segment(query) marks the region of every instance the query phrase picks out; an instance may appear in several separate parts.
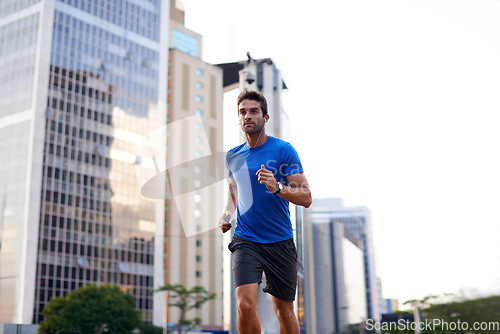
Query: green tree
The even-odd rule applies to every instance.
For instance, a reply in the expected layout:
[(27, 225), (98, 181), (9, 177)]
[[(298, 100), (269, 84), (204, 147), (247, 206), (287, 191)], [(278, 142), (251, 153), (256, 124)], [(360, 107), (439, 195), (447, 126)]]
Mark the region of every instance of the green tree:
[[(488, 297), (462, 301), (455, 301), (431, 305), (422, 312), (427, 320), (435, 319), (444, 322), (448, 324), (457, 322), (466, 323), (468, 327), (468, 333), (472, 330), (474, 323), (482, 323), (484, 326), (489, 325), (498, 325), (498, 319), (500, 319), (500, 296), (492, 296)], [(460, 332), (467, 332), (466, 330), (460, 331), (450, 329), (449, 326), (444, 326), (440, 329), (443, 333)], [(492, 327), (482, 331), (484, 332), (497, 332), (500, 328), (496, 327)]]
[(163, 328), (161, 327), (155, 326), (151, 324), (143, 322), (143, 323), (140, 324), (138, 328), (140, 330), (140, 334), (163, 334)]
[(117, 285), (106, 284), (99, 286), (92, 284), (81, 287), (63, 297), (55, 297), (50, 300), (42, 312), (44, 316), (45, 320), (40, 323), (39, 333), (46, 333), (44, 329), (48, 329), (48, 333), (64, 332), (68, 333), (95, 334), (105, 333), (112, 334), (116, 334), (131, 333), (133, 329), (140, 325), (139, 313), (135, 308), (135, 299), (133, 295), (122, 292)]
[(182, 333), (182, 327), (191, 327), (199, 323), (199, 319), (186, 319), (186, 314), (189, 310), (199, 308), (206, 302), (215, 298), (215, 293), (210, 293), (201, 286), (196, 286), (190, 289), (188, 289), (184, 286), (180, 284), (173, 285), (169, 284), (154, 291), (158, 292), (165, 291), (169, 294), (169, 306), (180, 308), (180, 314), (177, 326), (179, 333)]

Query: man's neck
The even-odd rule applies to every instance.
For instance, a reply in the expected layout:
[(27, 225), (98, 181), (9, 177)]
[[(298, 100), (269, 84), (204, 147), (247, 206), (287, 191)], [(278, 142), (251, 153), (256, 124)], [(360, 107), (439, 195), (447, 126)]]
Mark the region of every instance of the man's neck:
[(246, 134), (246, 136), (247, 146), (250, 148), (254, 148), (259, 146), (263, 144), (267, 140), (268, 136), (263, 128), (261, 132), (258, 134)]

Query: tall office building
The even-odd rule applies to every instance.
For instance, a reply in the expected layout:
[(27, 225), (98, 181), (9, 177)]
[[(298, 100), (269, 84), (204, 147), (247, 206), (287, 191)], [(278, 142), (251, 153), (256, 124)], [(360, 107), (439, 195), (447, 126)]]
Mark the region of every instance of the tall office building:
[[(144, 321), (162, 325), (164, 300), (161, 294), (151, 294), (152, 290), (163, 283), (162, 257), (163, 251), (164, 202), (146, 198), (141, 195), (142, 182), (164, 168), (165, 150), (143, 149), (150, 146), (150, 135), (165, 122), (167, 90), (168, 35), (162, 32), (168, 24), (169, 7), (161, 0), (25, 0), (5, 0), (0, 2), (0, 151), (4, 160), (0, 168), (0, 323), (38, 323), (43, 319), (42, 310), (51, 297), (61, 296), (87, 283), (112, 283), (133, 294)], [(165, 147), (165, 138), (155, 136), (156, 144)], [(160, 181), (159, 192), (165, 186)]]
[[(201, 60), (201, 36), (184, 26), (184, 11), (180, 1), (172, 1), (170, 11), (170, 34), (171, 46), (169, 59), (168, 114), (167, 135), (168, 139), (167, 154), (170, 195), (166, 202), (165, 256), (165, 283), (182, 284), (189, 289), (195, 286), (203, 286), (208, 291), (216, 294), (216, 298), (206, 303), (199, 309), (193, 309), (185, 315), (187, 319), (199, 318), (202, 329), (221, 330), (223, 326), (222, 234), (218, 228), (218, 220), (223, 209), (223, 199), (225, 182), (223, 172), (218, 170), (216, 164), (221, 163), (223, 139), (222, 88), (222, 70)], [(180, 312), (179, 308), (170, 307), (167, 317), (169, 323), (177, 323)]]
[(343, 332), (348, 331), (349, 327), (363, 322), (367, 319), (380, 320), (379, 281), (375, 273), (375, 264), (371, 226), (370, 213), (367, 207), (344, 207), (341, 200), (337, 198), (315, 199), (311, 207), (305, 210), (304, 221), (305, 283), (306, 315), (306, 325), (309, 332)]

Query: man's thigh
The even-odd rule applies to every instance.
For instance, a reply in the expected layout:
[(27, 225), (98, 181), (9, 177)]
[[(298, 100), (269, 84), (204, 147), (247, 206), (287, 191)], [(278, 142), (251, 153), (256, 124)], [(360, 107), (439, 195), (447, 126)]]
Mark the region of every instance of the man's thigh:
[(258, 246), (251, 242), (239, 237), (235, 236), (229, 246), (229, 248), (233, 254), (232, 266), (234, 287), (238, 287), (244, 285), (262, 282), (262, 273), (264, 269), (261, 256), (258, 249)]
[(297, 252), (293, 240), (291, 239), (280, 242), (267, 245), (266, 246), (263, 258), (265, 259), (264, 264), (264, 270), (266, 277), (266, 287), (262, 290), (269, 293), (273, 296), (283, 301), (290, 302), (294, 301), (296, 292), (297, 282)]

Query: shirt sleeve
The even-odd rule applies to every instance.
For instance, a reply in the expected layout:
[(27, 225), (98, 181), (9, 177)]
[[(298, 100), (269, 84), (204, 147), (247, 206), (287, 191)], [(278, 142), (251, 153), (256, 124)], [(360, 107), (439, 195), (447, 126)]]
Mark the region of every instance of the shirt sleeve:
[(234, 174), (238, 172), (239, 169), (246, 165), (246, 161), (245, 157), (241, 154), (237, 152), (233, 151), (229, 151), (226, 155), (226, 167), (228, 171), (228, 177), (230, 178), (234, 178)]
[(283, 164), (282, 169), (285, 176), (287, 176), (299, 173), (303, 173), (303, 168), (299, 156), (297, 152), (291, 144), (287, 143), (282, 151), (283, 153)]
[(227, 174), (229, 178), (234, 178), (233, 174), (231, 170), (229, 160), (232, 155), (231, 152), (229, 152), (226, 154), (225, 165), (227, 172)]

